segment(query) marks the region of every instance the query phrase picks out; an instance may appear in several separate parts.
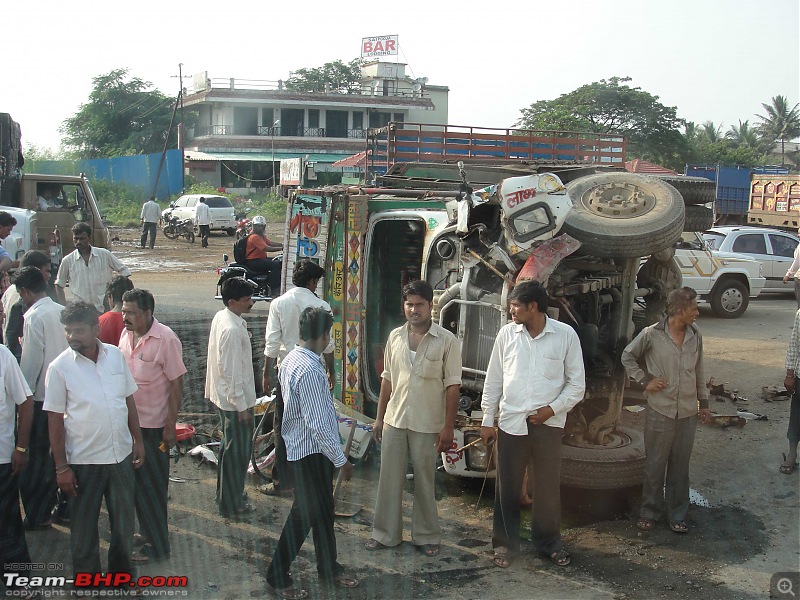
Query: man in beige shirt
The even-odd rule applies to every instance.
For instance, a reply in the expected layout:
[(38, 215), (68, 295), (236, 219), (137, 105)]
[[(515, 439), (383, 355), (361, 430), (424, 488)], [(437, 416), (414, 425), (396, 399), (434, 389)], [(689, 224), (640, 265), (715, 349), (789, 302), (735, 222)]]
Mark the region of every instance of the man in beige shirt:
[(386, 345), (377, 416), (373, 429), (373, 436), (381, 445), (381, 468), (377, 495), (372, 537), (365, 545), (369, 551), (402, 543), (402, 496), (409, 456), (413, 464), (414, 478), (414, 498), (411, 529), (412, 542), (429, 557), (439, 554), (441, 537), (434, 485), (436, 454), (451, 447), (461, 380), (461, 357), (459, 344), (454, 335), (431, 321), (433, 289), (426, 281), (414, 281), (403, 288), (403, 304), (407, 324), (392, 331)]
[(637, 528), (646, 531), (652, 530), (659, 519), (665, 513), (672, 531), (683, 534), (689, 532), (685, 520), (689, 504), (689, 461), (693, 447), (698, 411), (703, 423), (709, 420), (708, 395), (704, 382), (702, 337), (694, 322), (699, 314), (695, 289), (684, 287), (672, 291), (667, 298), (667, 318), (644, 329), (623, 351), (621, 361), (629, 376), (644, 386), (648, 404), (644, 435), (646, 455), (642, 503)]

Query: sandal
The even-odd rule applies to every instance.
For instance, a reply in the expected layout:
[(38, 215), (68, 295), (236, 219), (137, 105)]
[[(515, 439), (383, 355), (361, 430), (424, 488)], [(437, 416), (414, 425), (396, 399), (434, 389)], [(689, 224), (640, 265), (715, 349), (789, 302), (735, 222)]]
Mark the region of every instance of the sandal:
[(650, 531), (654, 529), (656, 522), (654, 519), (644, 518), (646, 517), (640, 517), (636, 523), (637, 528), (643, 531)]
[(499, 547), (495, 548), (493, 556), (493, 561), (496, 566), (500, 568), (507, 568), (511, 566), (512, 560), (508, 554), (506, 548)]
[(344, 574), (340, 574), (332, 580), (335, 585), (347, 589), (351, 589), (355, 588), (359, 586), (359, 580), (352, 576)]
[(791, 474), (795, 471), (798, 466), (798, 462), (795, 462), (794, 464), (787, 462), (786, 454), (784, 452), (783, 457), (784, 463), (780, 465), (779, 469), (781, 473), (787, 475)]
[(374, 551), (389, 548), (390, 546), (385, 545), (381, 543), (377, 540), (373, 538), (369, 539), (364, 545), (366, 549), (370, 551)]
[(301, 600), (308, 597), (308, 593), (305, 589), (296, 587), (292, 585), (284, 588), (276, 588), (270, 585), (269, 587), (276, 595), (285, 600)]
[(428, 557), (433, 557), (437, 556), (440, 552), (440, 545), (436, 544), (427, 544), (418, 546), (418, 549), (422, 552)]
[(559, 566), (564, 567), (570, 564), (571, 560), (569, 553), (566, 550), (562, 549), (552, 553), (547, 556), (555, 565)]
[(672, 531), (676, 533), (683, 534), (688, 533), (688, 527), (686, 523), (682, 521), (677, 522), (670, 522), (669, 526)]

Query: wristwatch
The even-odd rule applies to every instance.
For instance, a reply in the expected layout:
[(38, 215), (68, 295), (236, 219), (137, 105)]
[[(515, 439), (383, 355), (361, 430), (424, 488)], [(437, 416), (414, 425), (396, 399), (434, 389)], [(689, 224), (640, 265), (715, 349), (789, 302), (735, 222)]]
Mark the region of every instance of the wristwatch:
[(15, 450), (19, 452), (24, 454), (28, 452), (28, 448), (18, 447), (20, 446), (15, 446)]

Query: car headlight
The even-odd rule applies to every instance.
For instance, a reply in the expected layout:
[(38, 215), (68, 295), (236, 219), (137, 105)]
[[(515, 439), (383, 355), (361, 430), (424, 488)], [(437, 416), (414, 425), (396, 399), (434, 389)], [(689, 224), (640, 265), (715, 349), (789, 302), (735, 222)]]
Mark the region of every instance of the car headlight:
[[(495, 465), (493, 453), (483, 442), (479, 442), (465, 450), (465, 458), (468, 469), (473, 470), (485, 471), (492, 470)], [(481, 437), (476, 431), (466, 432), (464, 436), (464, 445), (470, 444)]]

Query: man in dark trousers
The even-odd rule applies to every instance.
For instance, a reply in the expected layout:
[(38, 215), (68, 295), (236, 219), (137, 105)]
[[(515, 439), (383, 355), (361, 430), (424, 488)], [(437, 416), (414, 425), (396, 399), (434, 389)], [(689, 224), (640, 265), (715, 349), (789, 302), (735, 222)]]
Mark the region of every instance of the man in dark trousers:
[(308, 597), (307, 590), (294, 586), (289, 570), (309, 532), (313, 530), (314, 543), (318, 574), (321, 579), (344, 588), (356, 588), (359, 582), (356, 578), (345, 574), (344, 567), (337, 562), (337, 551), (334, 530), (334, 504), (332, 490), (333, 468), (340, 467), (344, 480), (350, 480), (354, 468), (342, 452), (336, 414), (326, 375), (319, 358), (330, 341), (330, 329), (333, 323), (333, 316), (322, 307), (305, 309), (300, 318), (300, 344), (285, 357), (279, 375), (285, 401), (285, 410), (282, 430), (290, 466), (294, 473), (295, 491), (294, 501), (266, 575), (267, 582), (283, 599), (292, 600)]
[[(497, 470), (492, 541), (495, 566), (506, 569), (520, 550), (520, 492), (526, 467), (531, 463), (534, 494), (531, 527), (531, 540), (536, 550), (559, 566), (567, 566), (571, 560), (569, 553), (564, 549), (560, 532), (560, 488), (561, 440), (568, 411), (583, 398), (585, 390), (585, 372), (579, 338), (569, 325), (556, 321), (547, 315), (549, 300), (547, 292), (537, 281), (524, 281), (517, 284), (507, 297), (513, 322), (502, 327), (497, 335), (487, 370), (482, 400), (483, 415), (481, 434), (484, 444), (497, 439)], [(495, 416), (498, 422), (498, 432), (494, 427)]]
[[(315, 294), (325, 273), (323, 268), (309, 260), (300, 260), (295, 265), (291, 281), (295, 287), (271, 301), (265, 337), (265, 361), (262, 384), (264, 393), (268, 395), (276, 384), (276, 405), (274, 421), (275, 441), (275, 463), (272, 470), (272, 484), (262, 489), (262, 493), (291, 495), (293, 487), (291, 472), (288, 468), (285, 446), (280, 436), (280, 427), (284, 406), (281, 392), (276, 375), (277, 369), (290, 351), (294, 349), (299, 340), (299, 317), (307, 307), (321, 307), (330, 312), (330, 305)], [(329, 344), (324, 350), (323, 354), (330, 378), (333, 373), (333, 345)]]

